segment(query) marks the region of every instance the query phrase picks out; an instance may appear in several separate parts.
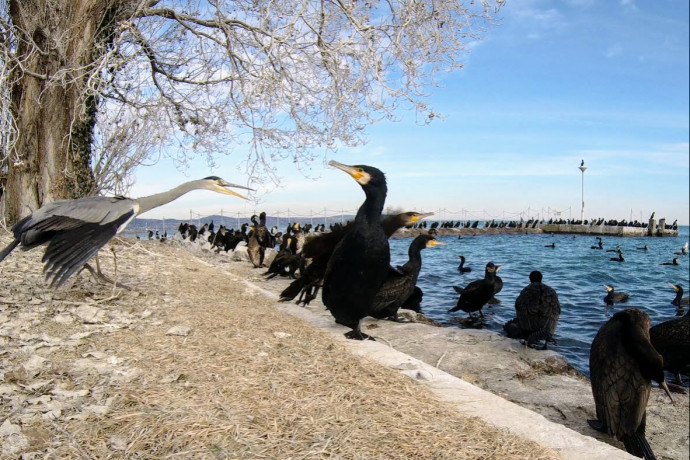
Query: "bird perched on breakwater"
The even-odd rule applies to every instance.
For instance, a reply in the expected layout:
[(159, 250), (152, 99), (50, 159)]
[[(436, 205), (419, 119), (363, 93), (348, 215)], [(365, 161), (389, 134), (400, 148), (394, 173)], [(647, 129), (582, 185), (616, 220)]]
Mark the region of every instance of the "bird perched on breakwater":
[(366, 197), (357, 212), (352, 229), (346, 233), (334, 250), (328, 262), (323, 280), (322, 295), (323, 302), (338, 323), (353, 329), (344, 335), (348, 338), (361, 340), (371, 338), (361, 332), (359, 324), (362, 318), (370, 314), (373, 301), (387, 275), (390, 263), (390, 252), (388, 239), (381, 224), (381, 216), (387, 193), (387, 186), (384, 174), (377, 168), (365, 165), (347, 165), (331, 160), (328, 164), (349, 174), (362, 188)]
[(561, 311), (558, 295), (554, 289), (542, 282), (543, 274), (536, 270), (531, 272), (529, 276), (530, 284), (523, 288), (515, 302), (516, 317), (505, 324), (504, 329), (509, 338), (526, 339), (528, 345), (533, 346), (544, 339), (543, 349), (547, 349), (547, 342), (555, 342), (553, 337)]
[(651, 343), (663, 358), (663, 369), (675, 374), (675, 384), (682, 385), (681, 373), (688, 375), (690, 368), (690, 310), (688, 310), (685, 315), (662, 322), (650, 328), (649, 332)]
[(633, 455), (650, 459), (655, 457), (645, 437), (646, 409), (651, 390), (651, 380), (656, 380), (672, 400), (669, 390), (664, 377), (662, 356), (651, 346), (649, 329), (651, 322), (649, 316), (639, 309), (627, 309), (617, 313), (600, 328), (592, 343), (590, 353), (590, 380), (596, 408), (596, 420), (588, 420), (589, 425), (594, 429), (608, 434), (623, 442), (627, 451)]
[(56, 200), (42, 207), (15, 224), (12, 229), (14, 239), (0, 254), (0, 262), (19, 244), (23, 250), (29, 250), (47, 243), (43, 258), (46, 280), (52, 279), (50, 287), (59, 287), (80, 268), (86, 267), (97, 279), (116, 284), (99, 271), (94, 271), (87, 262), (117, 234), (121, 232), (135, 217), (150, 210), (168, 203), (193, 190), (203, 189), (247, 199), (229, 188), (253, 189), (227, 182), (215, 175), (203, 179), (186, 182), (168, 191), (135, 199), (118, 196), (112, 197), (96, 196), (67, 200)]
[(465, 267), (466, 259), (464, 255), (459, 255), (460, 263), (458, 267), (458, 271), (461, 273), (467, 273), (472, 271), (472, 267)]
[(607, 306), (613, 306), (614, 303), (626, 303), (629, 299), (629, 294), (622, 292), (615, 292), (615, 288), (611, 285), (604, 285), (607, 291), (607, 295), (603, 299)]
[(675, 298), (670, 303), (678, 307), (684, 306), (688, 306), (690, 303), (690, 297), (683, 297), (684, 292), (683, 287), (677, 284), (667, 283), (673, 288), (676, 293)]
[(488, 262), (485, 268), (485, 277), (471, 282), (464, 288), (453, 286), (454, 289), (460, 296), (455, 307), (449, 310), (449, 312), (455, 312), (459, 310), (465, 311), (471, 318), (473, 312), (479, 311), (481, 317), (483, 316), (482, 307), (493, 298), (495, 292), (497, 273), (502, 266), (496, 265), (492, 262)]

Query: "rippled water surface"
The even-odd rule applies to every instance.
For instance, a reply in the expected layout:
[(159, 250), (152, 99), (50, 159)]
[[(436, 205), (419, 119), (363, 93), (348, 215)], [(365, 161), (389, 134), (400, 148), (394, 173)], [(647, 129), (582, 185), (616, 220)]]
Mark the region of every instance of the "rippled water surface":
[[(604, 250), (589, 249), (597, 243), (594, 236), (576, 235), (513, 235), (437, 236), (448, 245), (425, 249), (422, 253), (423, 264), (417, 285), (424, 291), (422, 306), (424, 314), (449, 327), (464, 327), (452, 321), (452, 317), (467, 317), (466, 312), (447, 313), (449, 309), (455, 306), (458, 296), (452, 285), (463, 286), (483, 276), (486, 263), (492, 261), (501, 267), (499, 274), (503, 279), (504, 287), (496, 297), (501, 300), (501, 304), (484, 307), (485, 322), (482, 327), (503, 333), (503, 324), (515, 316), (514, 303), (521, 290), (529, 283), (528, 275), (533, 270), (541, 271), (544, 277), (543, 282), (554, 288), (558, 294), (562, 310), (555, 336), (558, 344), (548, 346), (565, 356), (576, 369), (588, 376), (589, 349), (596, 332), (615, 312), (628, 307), (640, 308), (649, 314), (654, 324), (670, 319), (681, 312), (670, 303), (676, 293), (668, 283), (681, 284), (687, 296), (690, 274), (690, 255), (674, 255), (688, 239), (688, 226), (682, 226), (677, 237), (603, 237)], [(390, 240), (392, 265), (401, 265), (406, 261), (410, 238), (394, 238)], [(605, 284), (613, 285), (617, 292), (627, 292), (630, 296), (629, 302), (606, 309), (603, 299), (606, 294)], [(617, 254), (604, 251), (618, 246), (624, 251), (625, 263), (610, 261)], [(458, 273), (459, 255), (464, 255), (467, 260), (464, 266), (473, 268), (470, 273)], [(680, 266), (661, 266), (662, 262), (670, 262), (675, 256), (680, 258)], [(650, 246), (648, 251), (636, 249), (646, 245)], [(544, 247), (555, 242), (555, 248)]]

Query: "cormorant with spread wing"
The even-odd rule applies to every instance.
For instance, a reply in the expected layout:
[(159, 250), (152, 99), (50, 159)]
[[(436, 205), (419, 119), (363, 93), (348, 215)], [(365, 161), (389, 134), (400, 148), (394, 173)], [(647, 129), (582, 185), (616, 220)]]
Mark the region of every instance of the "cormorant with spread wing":
[(471, 282), (464, 288), (453, 286), (456, 292), (460, 294), (456, 306), (448, 311), (453, 312), (460, 310), (467, 312), (472, 317), (472, 312), (479, 311), (481, 316), (483, 316), (482, 307), (493, 298), (496, 288), (496, 275), (502, 266), (497, 266), (492, 262), (488, 262), (485, 268), (485, 275), (483, 279), (479, 279)]
[(377, 293), (373, 303), (372, 310), (370, 316), (380, 319), (387, 318), (398, 321), (398, 311), (407, 301), (414, 292), (417, 281), (422, 265), (421, 251), (426, 248), (444, 244), (440, 242), (432, 236), (427, 234), (421, 234), (414, 238), (408, 249), (408, 261), (403, 265), (396, 268), (390, 267), (387, 278)]
[[(330, 232), (315, 234), (306, 239), (301, 254), (303, 258), (303, 268), (300, 268), (300, 276), (281, 292), (280, 300), (284, 301), (291, 300), (299, 295), (297, 303), (302, 303), (305, 307), (316, 297), (324, 275), (329, 260), (335, 248), (345, 234), (352, 229), (355, 221), (350, 221), (345, 226), (338, 224), (333, 226)], [(416, 224), (433, 213), (406, 212), (393, 215), (385, 216), (381, 222), (387, 237), (392, 236), (398, 229)]]

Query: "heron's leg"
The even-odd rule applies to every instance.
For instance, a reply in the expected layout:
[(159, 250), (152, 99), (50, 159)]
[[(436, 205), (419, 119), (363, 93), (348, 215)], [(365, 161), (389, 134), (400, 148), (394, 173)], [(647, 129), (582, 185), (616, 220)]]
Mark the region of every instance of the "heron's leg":
[[(119, 287), (128, 290), (132, 289), (128, 286), (113, 280), (106, 275), (101, 272), (99, 262), (98, 255), (97, 253), (95, 257), (96, 265), (96, 270), (87, 263), (84, 264), (83, 268), (87, 269), (91, 274), (97, 282), (101, 282), (109, 284), (113, 284), (115, 287)], [(115, 264), (115, 272), (116, 270), (116, 262)]]

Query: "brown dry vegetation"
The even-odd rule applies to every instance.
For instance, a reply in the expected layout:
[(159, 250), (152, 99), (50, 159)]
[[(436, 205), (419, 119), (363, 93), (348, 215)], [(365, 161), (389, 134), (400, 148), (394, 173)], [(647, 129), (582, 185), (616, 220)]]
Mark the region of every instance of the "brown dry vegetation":
[[(72, 285), (53, 292), (42, 279), (40, 260), (42, 251), (14, 252), (0, 266), (0, 437), (1, 457), (46, 458), (407, 458), (460, 459), (469, 458), (536, 459), (557, 457), (556, 453), (461, 414), (440, 402), (424, 387), (406, 377), (349, 353), (331, 336), (294, 317), (279, 312), (271, 300), (224, 273), (222, 269), (206, 265), (185, 250), (157, 242), (115, 241), (118, 280), (133, 287), (129, 291), (96, 284), (85, 271), (73, 279)], [(100, 259), (105, 273), (115, 273), (112, 254), (102, 250)], [(9, 242), (8, 234), (0, 235), (0, 248)]]

